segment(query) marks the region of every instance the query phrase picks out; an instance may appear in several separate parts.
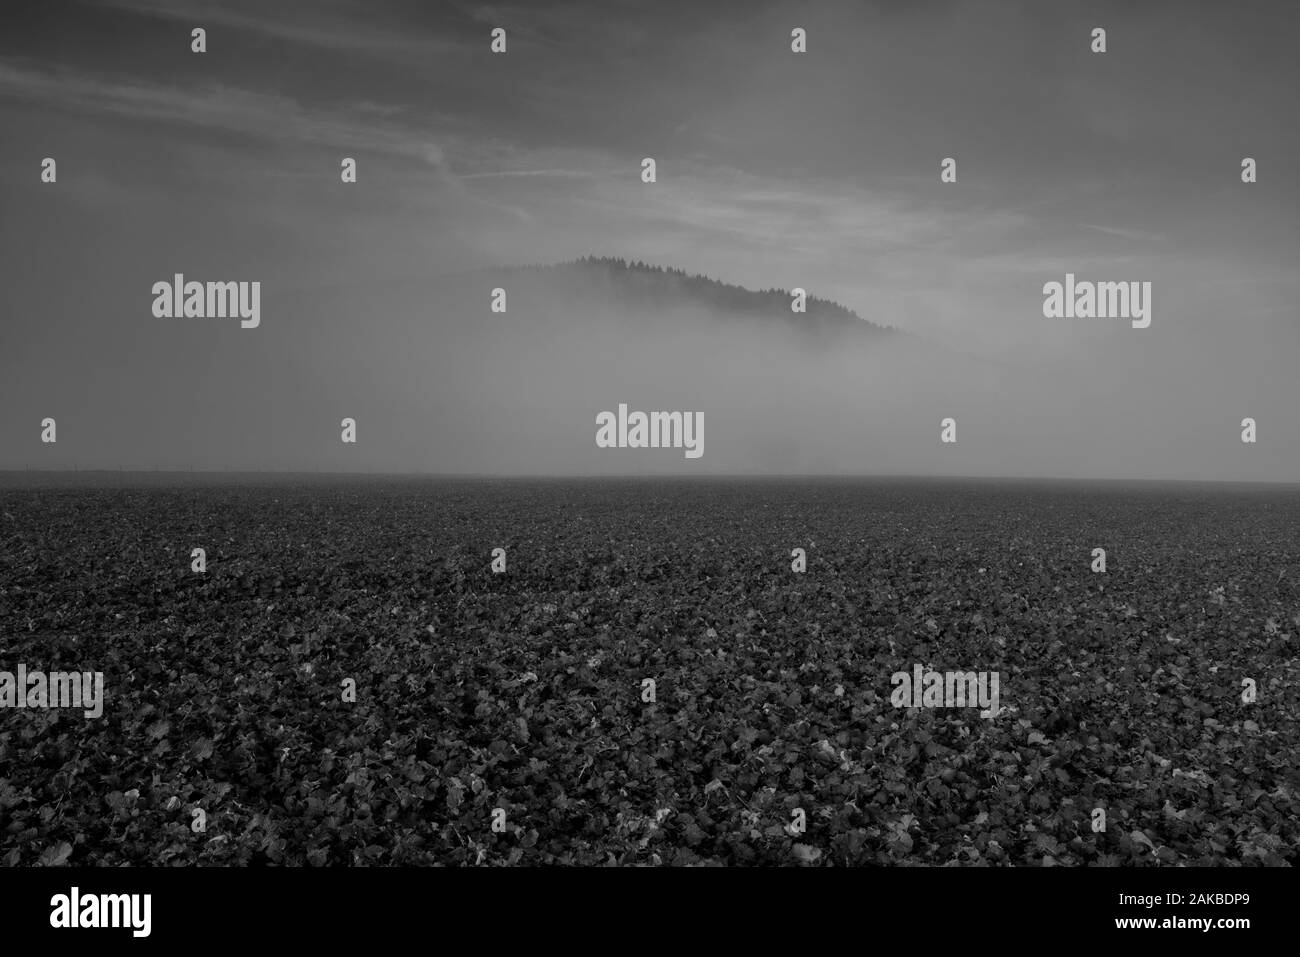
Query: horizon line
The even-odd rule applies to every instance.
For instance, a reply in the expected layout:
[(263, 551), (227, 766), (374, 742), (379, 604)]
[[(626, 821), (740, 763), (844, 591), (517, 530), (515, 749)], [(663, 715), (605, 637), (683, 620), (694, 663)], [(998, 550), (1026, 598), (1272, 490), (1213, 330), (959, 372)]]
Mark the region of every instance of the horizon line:
[(106, 476), (137, 476), (154, 475), (212, 477), (247, 475), (293, 477), (327, 477), (365, 479), (418, 478), (438, 480), (484, 480), (488, 481), (641, 480), (727, 481), (744, 480), (861, 480), (865, 479), (911, 481), (1095, 483), (1124, 484), (1240, 485), (1300, 488), (1300, 480), (1229, 478), (1199, 478), (986, 474), (942, 474), (874, 472), (784, 472), (655, 473), (637, 472), (611, 473), (523, 473), (407, 471), (348, 471), (292, 468), (276, 469), (233, 467), (223, 469), (92, 467), (69, 466), (60, 468), (0, 468), (0, 477), (65, 475)]

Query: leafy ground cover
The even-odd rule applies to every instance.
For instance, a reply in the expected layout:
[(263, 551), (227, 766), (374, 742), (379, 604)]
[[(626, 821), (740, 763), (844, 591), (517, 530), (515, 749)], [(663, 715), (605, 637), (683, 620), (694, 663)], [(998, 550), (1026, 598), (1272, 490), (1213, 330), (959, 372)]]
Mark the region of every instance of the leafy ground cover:
[[(0, 710), (0, 860), (5, 864), (799, 864), (1294, 865), (1299, 834), (1297, 710), (1300, 610), (1300, 494), (1295, 489), (879, 481), (302, 481), (209, 485), (0, 489), (0, 668), (102, 670), (107, 693), (103, 718), (56, 710)], [(999, 672), (1001, 713), (892, 707), (890, 675), (917, 665)], [(207, 573), (191, 572), (192, 547), (207, 549)], [(1107, 572), (1091, 571), (1092, 548), (1107, 549)], [(807, 549), (807, 572), (790, 571), (794, 547)], [(506, 573), (489, 569), (495, 547), (506, 548)], [(1242, 702), (1242, 678), (1257, 682), (1258, 701)], [(1106, 810), (1106, 831), (1093, 832), (1093, 809)], [(806, 815), (806, 832), (791, 832), (795, 808)], [(354, 704), (340, 692), (347, 678), (357, 682)], [(644, 679), (655, 680), (655, 701), (643, 701)], [(194, 808), (207, 815), (203, 832), (192, 830)]]

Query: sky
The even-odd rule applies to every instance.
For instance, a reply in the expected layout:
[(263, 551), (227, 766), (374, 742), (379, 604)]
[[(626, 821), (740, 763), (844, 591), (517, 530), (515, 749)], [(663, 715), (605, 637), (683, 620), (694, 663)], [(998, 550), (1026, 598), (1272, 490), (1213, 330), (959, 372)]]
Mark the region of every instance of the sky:
[[(339, 467), (338, 411), (359, 407), (410, 429), (425, 390), (393, 390), (395, 367), (417, 377), (421, 363), (383, 343), (385, 318), (455, 302), (466, 270), (606, 255), (643, 259), (753, 288), (801, 286), (972, 364), (932, 361), (948, 387), (913, 396), (891, 379), (889, 402), (922, 406), (932, 439), (931, 395), (961, 396), (961, 376), (1005, 369), (1013, 399), (998, 405), (996, 378), (973, 408), (1002, 421), (1004, 443), (967, 462), (899, 458), (896, 468), (1163, 477), (1298, 480), (1297, 190), (1297, 8), (1284, 2), (797, 2), (378, 3), (349, 0), (10, 2), (0, 15), (0, 465)], [(178, 271), (194, 279), (262, 281), (262, 327), (155, 319), (150, 288)], [(1153, 282), (1153, 326), (1044, 320), (1042, 285), (1065, 276)], [(382, 454), (356, 449), (359, 468), (565, 471), (571, 457), (429, 455), (392, 427)], [(1039, 458), (1009, 459), (1017, 415), (1084, 415), (1087, 455), (1045, 446)], [(1238, 422), (1248, 414), (1260, 420), (1260, 446), (1243, 459)], [(39, 421), (58, 417), (58, 447), (39, 445)], [(339, 182), (341, 157), (357, 158), (357, 184)], [(706, 467), (749, 469), (752, 458), (719, 456)], [(58, 159), (57, 184), (40, 182), (41, 158)], [(1259, 182), (1240, 182), (1243, 156), (1258, 159)], [(507, 54), (490, 53), (490, 30), (507, 29)], [(791, 28), (807, 30), (807, 54), (790, 52)], [(207, 53), (190, 52), (192, 27), (207, 29)], [(641, 182), (641, 159), (657, 160), (658, 183)], [(957, 182), (939, 182), (944, 157), (957, 159)], [(1107, 53), (1090, 51), (1095, 26), (1107, 29)], [(826, 468), (870, 468), (871, 461), (833, 458)]]

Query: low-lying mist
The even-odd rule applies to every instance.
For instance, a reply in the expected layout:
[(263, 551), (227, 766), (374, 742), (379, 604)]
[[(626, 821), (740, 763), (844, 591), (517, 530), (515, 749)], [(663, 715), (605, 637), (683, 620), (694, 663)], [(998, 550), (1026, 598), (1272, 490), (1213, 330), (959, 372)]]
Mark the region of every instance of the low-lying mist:
[[(355, 332), (355, 348), (389, 399), (371, 412), (367, 439), (381, 459), (436, 471), (529, 474), (819, 474), (858, 473), (1212, 479), (1288, 478), (1284, 457), (1297, 454), (1289, 416), (1297, 390), (1293, 379), (1277, 379), (1272, 390), (1247, 370), (1245, 391), (1219, 358), (1199, 368), (1195, 341), (1178, 350), (1119, 321), (1064, 331), (1079, 338), (1078, 348), (1045, 362), (997, 362), (968, 356), (907, 336), (820, 324), (812, 334), (792, 312), (785, 320), (671, 298), (653, 303), (577, 266), (483, 273), (447, 280), (431, 300), (384, 322), (388, 335)], [(694, 460), (671, 448), (598, 448), (596, 415), (622, 405), (633, 411), (695, 412), (703, 418), (703, 455)], [(1244, 446), (1239, 422), (1247, 414), (1268, 425), (1270, 442)], [(490, 312), (491, 289), (506, 289), (506, 313)], [(956, 420), (956, 443), (941, 443), (941, 421)], [(346, 363), (328, 377), (346, 380)]]
[[(12, 414), (5, 428), (6, 465), (265, 469), (504, 474), (885, 474), (1289, 481), (1300, 478), (1300, 440), (1296, 427), (1295, 329), (1285, 326), (1234, 354), (1216, 351), (1192, 323), (1176, 331), (1178, 316), (1159, 312), (1150, 330), (1132, 330), (1123, 320), (1059, 325), (1048, 331), (1074, 341), (1045, 360), (975, 358), (901, 333), (884, 333), (854, 320), (810, 323), (789, 311), (788, 296), (771, 294), (779, 308), (757, 315), (672, 291), (652, 296), (627, 284), (659, 282), (654, 276), (612, 275), (573, 265), (531, 269), (488, 270), (414, 281), (364, 284), (342, 278), (332, 287), (290, 290), (265, 285), (260, 329), (242, 331), (236, 322), (207, 319), (153, 319), (147, 337), (92, 336), (80, 346), (99, 360), (91, 374), (64, 382), (37, 361), (16, 362), (3, 392)], [(598, 448), (598, 413), (629, 411), (695, 413), (703, 418), (703, 455), (689, 459), (681, 448)], [(44, 415), (59, 415), (60, 445), (41, 450), (35, 426)], [(1260, 442), (1241, 443), (1241, 420), (1257, 419)], [(344, 416), (357, 420), (357, 444), (339, 440)], [(942, 420), (955, 419), (956, 443), (941, 443)], [(506, 291), (506, 312), (491, 311), (492, 289)], [(1039, 330), (1050, 321), (1029, 314), (1025, 322)], [(119, 292), (139, 300), (145, 282)]]

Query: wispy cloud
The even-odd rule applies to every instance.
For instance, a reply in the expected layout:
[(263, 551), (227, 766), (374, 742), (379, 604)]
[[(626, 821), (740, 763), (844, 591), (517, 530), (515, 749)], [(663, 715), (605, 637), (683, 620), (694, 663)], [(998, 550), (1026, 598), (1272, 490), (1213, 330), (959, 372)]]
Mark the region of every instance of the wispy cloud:
[(223, 28), (253, 33), (330, 50), (344, 50), (388, 57), (399, 55), (426, 57), (459, 50), (464, 46), (453, 38), (414, 34), (391, 19), (386, 7), (346, 0), (276, 0), (272, 2), (228, 0), (219, 5), (201, 0), (102, 0), (97, 6), (114, 8), (127, 13), (182, 22), (188, 27)]
[(329, 108), (309, 106), (292, 97), (217, 84), (183, 87), (31, 67), (0, 56), (0, 97), (27, 102), (46, 109), (70, 111), (81, 115), (110, 116), (138, 122), (235, 134), (231, 148), (253, 141), (275, 144), (286, 149), (328, 146), (343, 156), (361, 151), (397, 158), (434, 174), (424, 187), (442, 193), (441, 197), (504, 213), (514, 222), (530, 220), (527, 208), (470, 190), (456, 167), (473, 169), (496, 157), (499, 162), (513, 154), (501, 144), (461, 142), (455, 135), (428, 132), (429, 123), (404, 121), (399, 110), (378, 109), (375, 103), (337, 104)]
[(1161, 235), (1154, 232), (1085, 223), (1080, 223), (1082, 227), (1108, 235), (1136, 241), (1158, 241), (1165, 238)]
[(335, 104), (329, 108), (309, 106), (290, 96), (213, 83), (187, 87), (29, 66), (13, 59), (0, 57), (0, 96), (53, 109), (139, 121), (221, 131), (278, 143), (324, 145), (346, 150), (360, 149), (428, 163), (432, 154), (441, 158), (443, 148), (434, 136), (396, 119), (400, 111), (381, 109), (369, 102)]
[(554, 177), (567, 178), (589, 178), (593, 175), (591, 171), (567, 169), (530, 169), (528, 170), (508, 170), (465, 173), (459, 174), (459, 178), (465, 180), (497, 178)]

